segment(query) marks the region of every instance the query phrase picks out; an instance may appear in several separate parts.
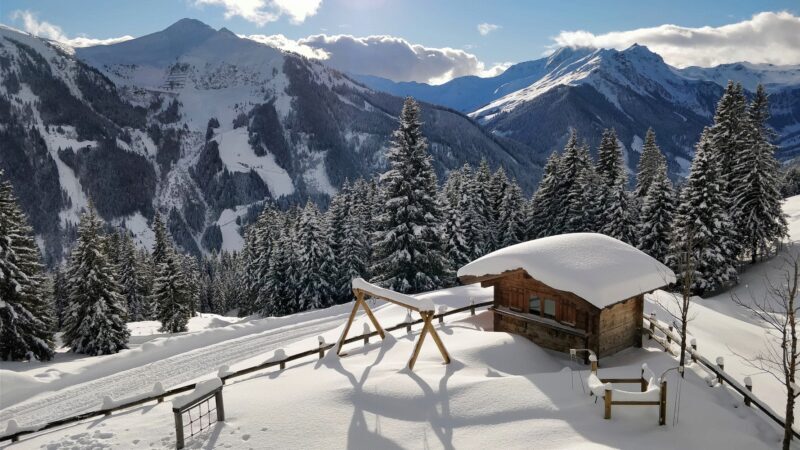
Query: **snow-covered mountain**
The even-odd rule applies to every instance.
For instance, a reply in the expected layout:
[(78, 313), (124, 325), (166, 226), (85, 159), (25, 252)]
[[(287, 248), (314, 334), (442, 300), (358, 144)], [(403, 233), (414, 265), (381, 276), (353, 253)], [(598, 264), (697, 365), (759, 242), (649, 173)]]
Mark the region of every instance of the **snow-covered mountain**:
[[(184, 19), (159, 32), (114, 45), (73, 49), (5, 27), (0, 28), (0, 137), (8, 148), (0, 153), (0, 168), (5, 169), (51, 260), (61, 258), (62, 237), (72, 235), (79, 212), (91, 201), (106, 221), (132, 229), (142, 244), (148, 244), (153, 237), (149, 225), (156, 209), (166, 215), (171, 233), (180, 246), (189, 252), (241, 246), (240, 225), (262, 200), (304, 201), (307, 196), (323, 202), (346, 179), (372, 175), (385, 167), (384, 155), (403, 99), (376, 92), (319, 63), (240, 37), (225, 29), (216, 30), (196, 20)], [(438, 174), (468, 162), (476, 164), (485, 156), (493, 166), (503, 165), (529, 190), (535, 186), (541, 166), (529, 147), (488, 133), (469, 118), (450, 109), (426, 104), (423, 108), (424, 131), (429, 140)]]
[(728, 79), (739, 81), (750, 91), (759, 83), (764, 83), (771, 94), (772, 124), (780, 134), (781, 158), (788, 159), (800, 151), (800, 67), (761, 65), (743, 63), (707, 68), (676, 69), (665, 63), (661, 57), (643, 46), (634, 45), (625, 50), (577, 48), (562, 48), (548, 57), (515, 65), (502, 74), (492, 78), (460, 77), (438, 86), (415, 83), (397, 83), (372, 77), (358, 77), (364, 84), (397, 95), (415, 95), (424, 100), (458, 109), (470, 115), (495, 133), (524, 143), (545, 154), (563, 145), (569, 127), (575, 127), (595, 146), (602, 128), (615, 127), (625, 148), (629, 167), (635, 168), (645, 131), (651, 126), (656, 130), (663, 150), (667, 153), (672, 174), (685, 175), (697, 139), (703, 127), (711, 122), (715, 105)]

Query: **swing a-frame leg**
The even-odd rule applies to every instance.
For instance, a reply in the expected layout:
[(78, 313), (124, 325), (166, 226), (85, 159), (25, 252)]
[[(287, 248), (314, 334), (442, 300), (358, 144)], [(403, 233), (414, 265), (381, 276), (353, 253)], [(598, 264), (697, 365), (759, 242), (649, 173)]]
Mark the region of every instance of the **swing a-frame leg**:
[(413, 352), (408, 364), (408, 368), (412, 371), (418, 357), (424, 340), (428, 333), (430, 333), (440, 352), (446, 365), (450, 363), (450, 357), (439, 336), (432, 324), (433, 312), (427, 311), (420, 311), (423, 321), (423, 327), (419, 337), (415, 344)]
[(341, 352), (351, 326), (354, 320), (359, 307), (363, 307), (367, 316), (382, 339), (385, 337), (385, 333), (366, 302), (364, 298), (365, 296), (363, 291), (355, 289), (356, 301), (347, 321), (344, 329), (338, 343), (337, 350), (337, 355), (342, 356), (346, 356), (346, 354), (342, 354)]

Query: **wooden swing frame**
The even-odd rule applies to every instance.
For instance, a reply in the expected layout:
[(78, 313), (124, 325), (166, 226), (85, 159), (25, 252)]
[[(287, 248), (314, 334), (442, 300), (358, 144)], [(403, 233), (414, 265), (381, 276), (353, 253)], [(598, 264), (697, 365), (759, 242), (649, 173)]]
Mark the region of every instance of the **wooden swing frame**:
[(449, 355), (440, 337), (434, 327), (432, 323), (434, 316), (434, 310), (423, 310), (414, 305), (408, 304), (362, 288), (354, 288), (353, 290), (356, 300), (337, 345), (337, 356), (344, 356), (341, 352), (351, 326), (354, 320), (359, 307), (363, 307), (367, 316), (382, 339), (385, 339), (385, 332), (379, 323), (371, 310), (365, 300), (366, 295), (379, 299), (410, 309), (419, 313), (423, 321), (422, 331), (416, 341), (412, 355), (408, 363), (408, 368), (412, 371), (417, 359), (423, 343), (427, 334), (430, 334), (437, 346), (441, 354), (445, 364), (449, 364), (451, 360)]

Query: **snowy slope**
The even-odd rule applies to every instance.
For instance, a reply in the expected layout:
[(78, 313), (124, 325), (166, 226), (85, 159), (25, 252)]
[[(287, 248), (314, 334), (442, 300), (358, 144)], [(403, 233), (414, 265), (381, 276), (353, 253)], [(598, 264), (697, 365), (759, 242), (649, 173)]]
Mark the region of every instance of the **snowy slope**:
[[(724, 357), (726, 370), (741, 382), (747, 375), (752, 378), (756, 395), (776, 411), (785, 411), (785, 391), (775, 378), (750, 366), (748, 362), (768, 348), (775, 348), (774, 343), (756, 319), (749, 315), (745, 309), (735, 304), (733, 299), (734, 295), (745, 302), (751, 302), (753, 298), (761, 300), (766, 293), (768, 284), (784, 279), (786, 275), (786, 256), (800, 254), (800, 247), (796, 247), (800, 239), (800, 195), (787, 199), (784, 205), (784, 212), (788, 215), (791, 244), (780, 255), (749, 268), (742, 274), (740, 284), (731, 290), (709, 298), (695, 297), (691, 307), (692, 320), (688, 328), (690, 335), (697, 340), (698, 350), (712, 361), (719, 356)], [(646, 297), (645, 312), (656, 311), (657, 318), (668, 323), (672, 320), (663, 309), (675, 310), (674, 295), (658, 290), (654, 295)]]
[[(779, 432), (748, 408), (733, 408), (735, 400), (723, 389), (708, 387), (699, 375), (691, 371), (681, 386), (680, 423), (672, 425), (674, 402), (670, 396), (667, 426), (658, 427), (656, 408), (614, 408), (611, 420), (604, 420), (602, 406), (582, 387), (587, 375), (585, 367), (546, 351), (515, 335), (484, 331), (492, 324), (489, 312), (437, 327), (454, 361), (444, 367), (434, 345), (425, 345), (413, 373), (404, 368), (416, 334), (395, 333), (382, 342), (350, 344), (347, 357), (340, 359), (331, 351), (321, 362), (314, 359), (289, 368), (231, 382), (224, 387), (226, 421), (186, 443), (191, 448), (360, 448), (383, 449), (412, 448), (691, 448), (724, 449), (735, 448), (772, 449), (779, 441)], [(170, 406), (167, 401), (23, 440), (21, 448), (58, 447), (131, 447), (168, 448), (175, 443)], [(602, 377), (634, 377), (644, 361), (659, 375), (675, 361), (664, 352), (652, 347), (625, 352), (603, 361)], [(679, 377), (669, 376), (668, 384), (677, 390)]]

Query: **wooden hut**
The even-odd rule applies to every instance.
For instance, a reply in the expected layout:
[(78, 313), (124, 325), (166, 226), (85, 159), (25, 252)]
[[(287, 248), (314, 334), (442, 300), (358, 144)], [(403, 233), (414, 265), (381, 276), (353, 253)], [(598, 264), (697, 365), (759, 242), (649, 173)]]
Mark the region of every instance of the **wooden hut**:
[(481, 283), (483, 287), (494, 287), (494, 330), (515, 333), (526, 337), (542, 347), (564, 352), (572, 348), (592, 349), (599, 356), (606, 356), (632, 346), (641, 346), (641, 337), (644, 294), (674, 282), (676, 277), (669, 268), (634, 247), (602, 234), (588, 233), (577, 233), (554, 236), (525, 242), (490, 253), (462, 267), (457, 274), (463, 284)]

